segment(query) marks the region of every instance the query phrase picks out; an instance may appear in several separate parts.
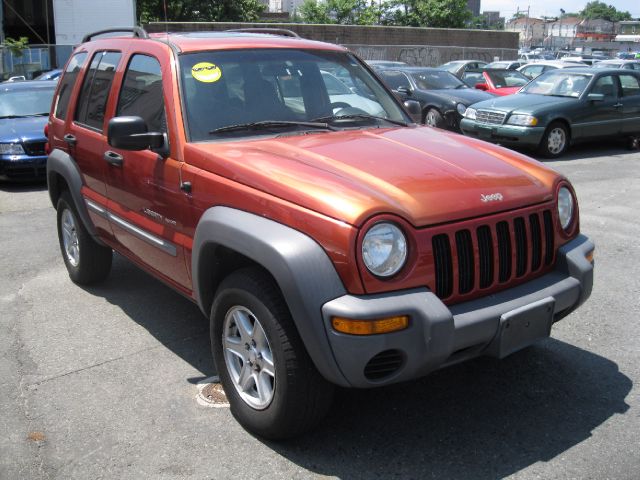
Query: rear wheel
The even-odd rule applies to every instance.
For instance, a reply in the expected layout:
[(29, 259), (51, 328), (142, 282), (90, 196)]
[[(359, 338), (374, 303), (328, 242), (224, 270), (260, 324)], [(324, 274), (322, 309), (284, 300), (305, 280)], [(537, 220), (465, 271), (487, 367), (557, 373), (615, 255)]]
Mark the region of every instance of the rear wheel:
[(245, 269), (233, 273), (222, 282), (216, 294), (211, 314), (211, 336), (212, 348), (217, 369), (234, 417), (248, 430), (266, 438), (277, 439), (292, 437), (312, 428), (324, 417), (331, 403), (334, 387), (320, 375), (313, 364), (299, 336), (284, 300), (270, 276), (258, 269)]
[(112, 252), (111, 248), (100, 245), (93, 239), (80, 220), (74, 203), (68, 191), (64, 191), (60, 196), (57, 206), (57, 222), (59, 243), (64, 262), (70, 277), (77, 284), (90, 284), (102, 281), (107, 277), (110, 271), (112, 262)]
[(546, 158), (555, 158), (559, 157), (565, 153), (569, 145), (569, 141), (570, 139), (567, 127), (562, 122), (553, 122), (547, 129), (543, 137), (539, 147), (539, 153)]

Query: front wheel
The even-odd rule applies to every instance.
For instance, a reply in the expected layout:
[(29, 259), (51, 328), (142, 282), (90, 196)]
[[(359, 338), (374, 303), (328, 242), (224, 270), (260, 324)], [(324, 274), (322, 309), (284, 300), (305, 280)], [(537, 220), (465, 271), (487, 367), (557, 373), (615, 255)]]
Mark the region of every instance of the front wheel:
[(222, 282), (215, 296), (211, 314), (211, 340), (214, 359), (234, 417), (248, 430), (266, 438), (281, 439), (292, 437), (312, 428), (324, 417), (331, 403), (334, 388), (316, 370), (299, 336), (285, 302), (271, 277), (259, 269), (245, 269), (233, 273)]
[(543, 137), (539, 147), (539, 153), (546, 158), (557, 158), (564, 154), (568, 148), (570, 139), (567, 127), (563, 123), (557, 122), (553, 122), (547, 129)]
[(111, 248), (100, 245), (93, 239), (80, 220), (73, 199), (67, 190), (60, 195), (57, 205), (57, 222), (59, 243), (64, 262), (69, 275), (73, 282), (84, 285), (101, 282), (108, 276), (112, 263), (112, 252)]
[(426, 113), (422, 122), (427, 125), (432, 127), (443, 128), (445, 127), (445, 121), (442, 115), (438, 110), (434, 108), (430, 108)]

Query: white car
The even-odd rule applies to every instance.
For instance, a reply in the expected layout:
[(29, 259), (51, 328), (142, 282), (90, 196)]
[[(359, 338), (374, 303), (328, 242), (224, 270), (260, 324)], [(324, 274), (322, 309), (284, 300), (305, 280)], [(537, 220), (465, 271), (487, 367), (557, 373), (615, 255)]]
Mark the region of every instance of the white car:
[[(385, 111), (379, 103), (369, 99), (357, 93), (348, 87), (334, 75), (326, 71), (320, 71), (327, 90), (334, 115), (341, 110), (348, 108), (358, 109), (365, 113), (375, 116), (386, 116)], [(286, 106), (297, 112), (304, 112), (304, 107), (302, 98), (297, 96), (290, 96), (284, 95), (284, 101)]]
[(551, 70), (566, 68), (586, 67), (586, 64), (579, 62), (557, 61), (537, 61), (532, 63), (529, 63), (517, 69), (521, 73), (531, 79), (533, 79), (545, 72)]

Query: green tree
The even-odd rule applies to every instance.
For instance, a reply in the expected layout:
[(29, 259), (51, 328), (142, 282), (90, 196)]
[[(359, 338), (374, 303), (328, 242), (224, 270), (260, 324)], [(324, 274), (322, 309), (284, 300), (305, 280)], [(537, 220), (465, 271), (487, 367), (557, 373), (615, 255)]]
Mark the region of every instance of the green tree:
[(587, 19), (602, 19), (615, 22), (623, 20), (632, 20), (631, 14), (627, 11), (619, 11), (613, 6), (600, 1), (592, 1), (587, 3), (584, 9), (580, 13), (581, 16)]
[[(241, 21), (250, 22), (258, 20), (265, 7), (259, 0), (166, 0), (166, 21)], [(152, 21), (165, 21), (165, 0), (137, 0), (137, 16), (140, 23), (146, 23)]]
[(380, 5), (373, 1), (361, 0), (327, 0), (323, 1), (313, 0), (305, 0), (298, 11), (300, 15), (305, 23), (328, 24), (363, 25), (372, 25), (378, 23), (382, 16), (386, 6)]
[(472, 17), (472, 13), (467, 6), (467, 0), (411, 0), (407, 1), (399, 0), (393, 0), (389, 3), (391, 7), (388, 11), (385, 23), (407, 26), (445, 28), (463, 28)]
[(21, 57), (23, 54), (23, 50), (28, 48), (29, 41), (28, 37), (20, 37), (16, 39), (7, 36), (1, 45), (7, 48), (17, 57)]

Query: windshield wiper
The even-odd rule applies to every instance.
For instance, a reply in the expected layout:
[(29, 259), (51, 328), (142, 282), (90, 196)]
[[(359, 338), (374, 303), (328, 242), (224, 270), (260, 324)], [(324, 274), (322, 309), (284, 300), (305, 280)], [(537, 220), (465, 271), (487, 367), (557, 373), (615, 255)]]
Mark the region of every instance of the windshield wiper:
[(349, 115), (336, 115), (321, 117), (315, 119), (312, 121), (324, 122), (346, 120), (371, 120), (384, 121), (396, 125), (407, 127), (408, 125), (406, 122), (373, 115), (365, 114), (351, 114)]
[(226, 126), (214, 129), (208, 133), (213, 134), (245, 130), (267, 130), (272, 128), (293, 127), (304, 127), (331, 130), (333, 131), (338, 130), (325, 122), (315, 121), (308, 122), (304, 121), (267, 120), (263, 121), (253, 122)]
[(30, 117), (47, 116), (49, 115), (49, 111), (45, 113), (39, 113), (20, 115), (12, 115), (0, 116), (0, 119), (8, 119), (25, 118)]

